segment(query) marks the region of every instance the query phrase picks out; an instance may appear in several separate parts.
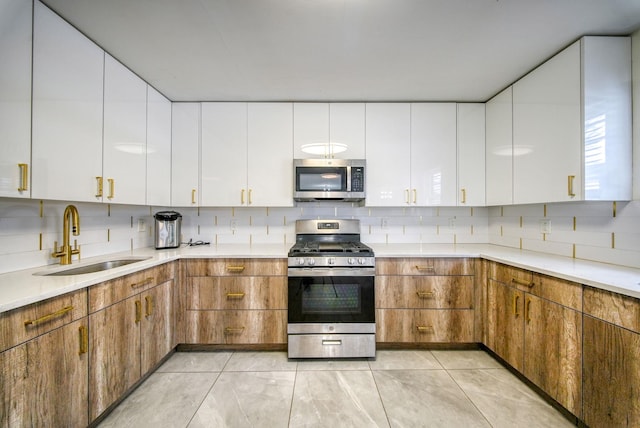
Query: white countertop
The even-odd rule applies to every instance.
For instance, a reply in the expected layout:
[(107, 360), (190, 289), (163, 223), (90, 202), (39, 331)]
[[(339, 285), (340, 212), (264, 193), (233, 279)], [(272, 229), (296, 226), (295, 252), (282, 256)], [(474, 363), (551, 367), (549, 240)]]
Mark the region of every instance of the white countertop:
[[(170, 261), (186, 258), (285, 258), (291, 245), (279, 245), (260, 244), (256, 245), (228, 245), (185, 247), (173, 250), (157, 250), (149, 248), (85, 259), (68, 266), (52, 265), (7, 273), (0, 275), (0, 313), (83, 288)], [(602, 263), (593, 262), (486, 244), (462, 244), (458, 245), (438, 244), (369, 244), (374, 250), (376, 257), (478, 257), (514, 266), (634, 297), (640, 299), (640, 270)], [(38, 274), (78, 267), (103, 261), (130, 257), (146, 257), (146, 260), (101, 272), (70, 276), (44, 276)]]

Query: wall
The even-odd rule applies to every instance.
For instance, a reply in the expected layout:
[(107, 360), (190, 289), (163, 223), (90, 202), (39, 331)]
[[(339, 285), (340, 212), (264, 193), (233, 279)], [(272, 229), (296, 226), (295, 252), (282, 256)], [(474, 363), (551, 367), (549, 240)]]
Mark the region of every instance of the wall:
[(633, 183), (634, 200), (640, 200), (640, 30), (632, 34), (632, 79), (633, 119), (633, 139), (634, 143), (633, 158), (633, 166), (634, 176)]

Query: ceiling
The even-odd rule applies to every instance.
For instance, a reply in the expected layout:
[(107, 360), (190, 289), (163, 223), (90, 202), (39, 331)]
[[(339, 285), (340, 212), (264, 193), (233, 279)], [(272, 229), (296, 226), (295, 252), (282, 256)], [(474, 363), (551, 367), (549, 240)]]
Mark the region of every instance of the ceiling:
[(180, 0), (42, 0), (47, 5), (173, 101), (485, 101), (552, 55), (583, 35), (627, 35), (640, 28), (640, 0)]

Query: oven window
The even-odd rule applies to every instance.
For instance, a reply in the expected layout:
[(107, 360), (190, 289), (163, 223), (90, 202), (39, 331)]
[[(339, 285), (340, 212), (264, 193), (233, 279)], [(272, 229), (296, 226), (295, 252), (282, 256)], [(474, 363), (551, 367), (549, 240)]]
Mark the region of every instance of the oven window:
[(329, 168), (307, 167), (298, 167), (296, 177), (296, 191), (319, 191), (319, 192), (334, 191), (338, 192), (342, 191), (346, 191), (346, 168)]
[(288, 319), (290, 323), (337, 322), (349, 322), (358, 323), (375, 321), (374, 282), (374, 276), (352, 277), (329, 276), (321, 277), (289, 277)]

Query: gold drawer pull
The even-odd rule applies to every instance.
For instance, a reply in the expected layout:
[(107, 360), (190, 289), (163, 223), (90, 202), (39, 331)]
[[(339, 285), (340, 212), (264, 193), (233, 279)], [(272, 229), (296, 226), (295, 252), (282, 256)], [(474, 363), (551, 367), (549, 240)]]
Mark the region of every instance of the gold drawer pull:
[(418, 298), (425, 299), (433, 298), (434, 296), (434, 292), (430, 291), (429, 292), (425, 292), (417, 291)]
[(531, 321), (530, 312), (532, 300), (531, 299), (527, 299), (525, 307), (525, 315), (527, 323), (530, 323)]
[(96, 176), (97, 186), (95, 197), (99, 198), (103, 197), (103, 177), (99, 176)]
[(417, 265), (416, 264), (415, 269), (421, 271), (435, 272), (435, 267), (431, 266), (421, 266)]
[(575, 175), (569, 175), (568, 178), (568, 196), (571, 197), (575, 197), (576, 195), (574, 192), (574, 183)]
[(23, 322), (25, 327), (31, 326), (35, 326), (42, 323), (46, 322), (54, 318), (62, 316), (73, 310), (73, 306), (67, 306), (57, 311), (34, 320), (27, 320)]
[(107, 180), (109, 187), (109, 193), (107, 197), (109, 199), (113, 199), (115, 196), (115, 180), (112, 178), (108, 178)]
[(517, 317), (520, 315), (518, 311), (518, 301), (520, 297), (520, 296), (516, 294), (513, 299), (513, 314), (516, 318)]
[(145, 285), (154, 281), (154, 277), (147, 277), (142, 281), (134, 283), (131, 284), (131, 288), (137, 288)]
[(20, 182), (19, 186), (17, 190), (20, 192), (27, 191), (28, 189), (28, 164), (23, 163), (19, 163), (18, 166), (20, 174)]
[(245, 295), (245, 293), (226, 293), (227, 299), (242, 299)]
[(435, 332), (434, 327), (432, 326), (417, 326), (417, 331), (420, 333), (434, 334)]
[(77, 354), (81, 355), (84, 354), (88, 352), (88, 331), (87, 327), (83, 326), (79, 326), (79, 353)]
[(516, 278), (512, 278), (511, 282), (515, 284), (525, 286), (529, 288), (533, 288), (535, 284), (536, 283), (522, 280)]
[(224, 329), (224, 333), (228, 335), (233, 334), (239, 334), (243, 332), (245, 328), (246, 327), (227, 327)]
[(227, 271), (231, 272), (235, 272), (240, 273), (238, 272), (243, 272), (245, 268), (245, 266), (227, 266)]
[(145, 299), (145, 317), (148, 318), (153, 314), (153, 297), (151, 296), (146, 296)]
[(142, 316), (141, 300), (136, 300), (135, 303), (136, 316), (135, 321), (136, 324), (141, 322)]

